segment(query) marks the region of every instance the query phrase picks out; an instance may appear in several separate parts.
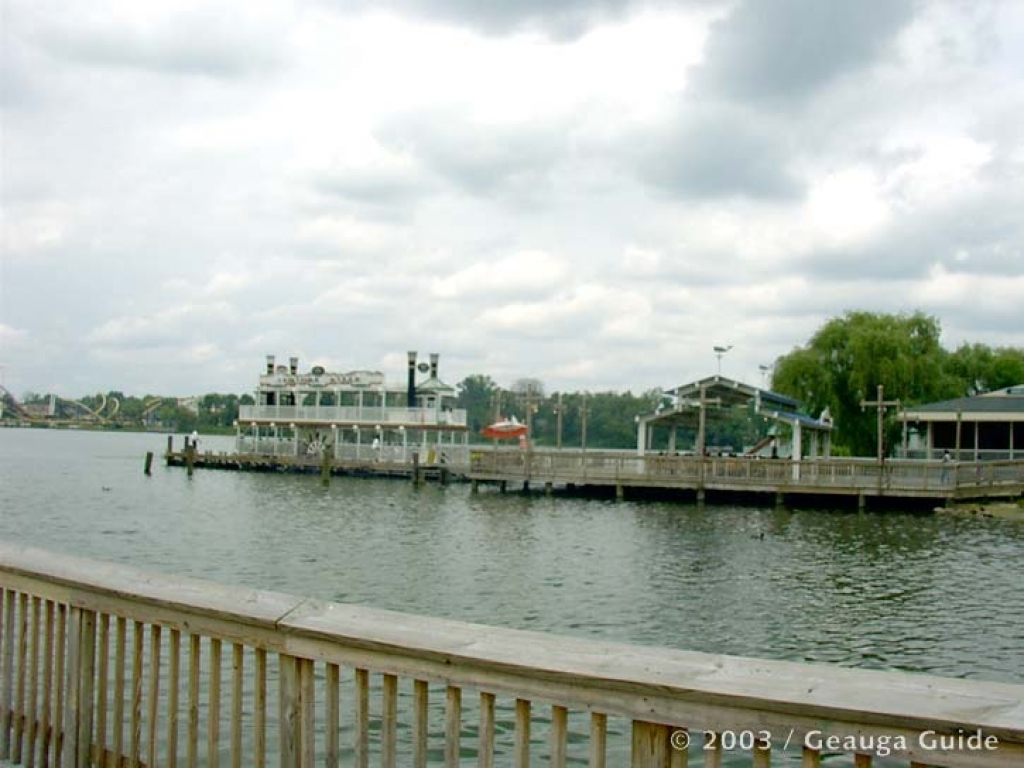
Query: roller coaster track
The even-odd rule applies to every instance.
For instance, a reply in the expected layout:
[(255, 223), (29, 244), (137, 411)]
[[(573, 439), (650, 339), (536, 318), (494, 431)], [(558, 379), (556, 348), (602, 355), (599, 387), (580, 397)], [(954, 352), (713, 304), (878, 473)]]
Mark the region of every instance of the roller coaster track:
[(58, 396), (58, 400), (78, 408), (99, 421), (104, 423), (108, 420), (101, 413), (105, 409), (107, 402), (107, 396), (100, 394), (101, 401), (99, 406), (94, 410), (80, 401)]
[(27, 420), (33, 420), (34, 418), (14, 396), (0, 384), (0, 401), (20, 418)]
[(156, 397), (144, 404), (144, 409), (141, 414), (141, 418), (144, 420), (148, 417), (168, 399), (165, 398)]
[[(58, 400), (79, 410), (87, 419), (91, 418), (103, 423), (113, 420), (119, 412), (121, 403), (118, 398), (108, 397), (100, 392), (100, 404), (95, 408), (91, 408), (81, 401), (59, 396), (53, 396)], [(0, 400), (3, 404), (5, 409), (11, 412), (20, 419), (28, 421), (38, 421), (42, 418), (37, 414), (33, 414), (6, 388), (0, 385)], [(109, 413), (104, 416), (104, 412), (109, 407)]]

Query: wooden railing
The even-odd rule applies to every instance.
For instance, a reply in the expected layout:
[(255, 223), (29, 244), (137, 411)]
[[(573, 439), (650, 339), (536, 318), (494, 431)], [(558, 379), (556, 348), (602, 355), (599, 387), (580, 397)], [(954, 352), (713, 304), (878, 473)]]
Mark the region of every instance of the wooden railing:
[(619, 482), (646, 485), (698, 484), (734, 488), (789, 488), (833, 490), (953, 493), (959, 488), (1024, 488), (1024, 460), (963, 463), (935, 461), (887, 460), (880, 465), (875, 460), (860, 458), (806, 458), (799, 462), (783, 459), (764, 459), (748, 457), (699, 457), (688, 455), (637, 454), (623, 451), (552, 452), (540, 451), (479, 450), (472, 453), (471, 474), (554, 482), (605, 483)]
[(0, 758), (28, 766), (217, 766), (369, 766), (512, 766), (586, 764), (590, 766), (717, 766), (739, 757), (761, 768), (782, 752), (807, 766), (836, 765), (872, 766), (873, 755), (898, 757), (901, 765), (1000, 768), (1024, 766), (1024, 686), (693, 653), (553, 636), (329, 603), (157, 574), (0, 543), (0, 705)]

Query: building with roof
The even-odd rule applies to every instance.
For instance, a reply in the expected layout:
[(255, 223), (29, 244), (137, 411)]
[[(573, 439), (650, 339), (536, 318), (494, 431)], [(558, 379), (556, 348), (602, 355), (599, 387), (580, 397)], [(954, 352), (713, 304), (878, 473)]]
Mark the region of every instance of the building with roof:
[(970, 397), (965, 397), (906, 408), (897, 417), (904, 425), (908, 458), (940, 459), (948, 451), (953, 460), (996, 460), (1024, 458), (1024, 384)]
[[(668, 452), (672, 454), (684, 449), (678, 445), (679, 433), (683, 431), (696, 435), (691, 450), (701, 456), (709, 450), (706, 441), (708, 417), (713, 418), (730, 409), (750, 408), (753, 414), (773, 423), (770, 434), (742, 452), (753, 457), (767, 451), (772, 456), (790, 457), (797, 463), (804, 457), (829, 457), (831, 448), (832, 421), (827, 412), (816, 418), (801, 412), (800, 403), (793, 398), (718, 375), (679, 386), (665, 393), (673, 398), (673, 404), (637, 418), (637, 452), (642, 456), (652, 448), (656, 431), (668, 431)], [(788, 426), (789, 440), (782, 439), (780, 426)], [(809, 440), (805, 443), (805, 433)]]

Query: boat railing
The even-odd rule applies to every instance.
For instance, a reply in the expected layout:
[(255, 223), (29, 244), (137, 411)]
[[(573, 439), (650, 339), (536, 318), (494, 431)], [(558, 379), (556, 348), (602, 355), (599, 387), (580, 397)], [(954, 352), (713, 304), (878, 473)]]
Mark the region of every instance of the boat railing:
[(248, 423), (272, 423), (282, 427), (292, 424), (334, 424), (339, 427), (358, 425), (454, 426), (466, 426), (466, 411), (462, 409), (443, 410), (397, 407), (314, 406), (266, 405), (241, 405), (238, 420), (243, 430)]
[(686, 652), (484, 626), (226, 586), (0, 542), (0, 758), (22, 765), (101, 766), (310, 766), (515, 766), (672, 768), (698, 762), (709, 767), (740, 759), (758, 768), (767, 768), (775, 758), (813, 768), (840, 759), (859, 768), (878, 765), (1002, 768), (1024, 765), (1024, 685)]

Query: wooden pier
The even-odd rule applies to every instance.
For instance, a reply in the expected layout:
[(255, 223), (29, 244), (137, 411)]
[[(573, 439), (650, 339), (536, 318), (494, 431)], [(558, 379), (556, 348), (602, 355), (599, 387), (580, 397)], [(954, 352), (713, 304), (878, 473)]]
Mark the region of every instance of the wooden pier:
[(860, 768), (880, 764), (917, 768), (1018, 768), (1024, 764), (1024, 685), (709, 654), (551, 635), (399, 613), (235, 587), (0, 543), (0, 759), (27, 766), (218, 765), (294, 768), (465, 766), (468, 751), (482, 768), (577, 765), (679, 768), (693, 758), (710, 767), (740, 756), (758, 768), (795, 760), (816, 768), (840, 755)]
[(630, 451), (560, 450), (529, 450), (478, 446), (448, 451), (442, 464), (431, 453), (429, 462), (420, 462), (418, 452), (407, 459), (346, 458), (240, 453), (197, 452), (192, 446), (164, 453), (168, 466), (264, 472), (320, 473), (324, 477), (335, 475), (408, 478), (418, 482), (468, 480), (477, 488), (486, 485), (534, 491), (564, 490), (624, 496), (674, 492), (702, 501), (715, 499), (733, 501), (759, 496), (780, 503), (813, 498), (855, 502), (859, 507), (888, 502), (910, 502), (919, 506), (982, 500), (1010, 500), (1024, 498), (1024, 460), (960, 462), (912, 460), (877, 460), (860, 458), (814, 458), (797, 462), (787, 459), (647, 454), (642, 456)]
[(473, 482), (549, 490), (558, 487), (602, 490), (621, 498), (630, 493), (658, 489), (692, 494), (700, 502), (713, 495), (723, 499), (750, 496), (770, 496), (779, 502), (798, 497), (820, 497), (853, 498), (862, 508), (871, 500), (909, 500), (940, 503), (985, 499), (1014, 499), (1024, 497), (1024, 460), (943, 463), (939, 461), (817, 458), (800, 461), (746, 457), (701, 457), (689, 455), (638, 455), (634, 452), (614, 451), (473, 451), (467, 477)]
[(190, 472), (196, 469), (206, 469), (277, 473), (319, 474), (323, 477), (340, 476), (404, 478), (417, 482), (435, 482), (445, 484), (454, 479), (465, 479), (464, 471), (469, 465), (462, 464), (461, 469), (434, 461), (428, 463), (418, 462), (418, 456), (411, 456), (409, 461), (364, 459), (336, 459), (329, 457), (253, 454), (214, 452), (201, 452), (188, 448), (178, 451), (168, 451), (164, 455), (167, 466), (182, 467)]

